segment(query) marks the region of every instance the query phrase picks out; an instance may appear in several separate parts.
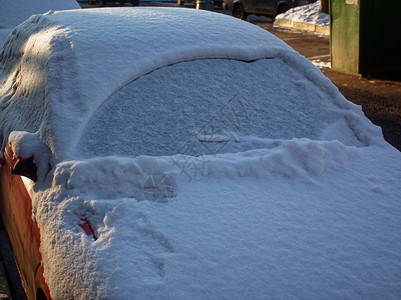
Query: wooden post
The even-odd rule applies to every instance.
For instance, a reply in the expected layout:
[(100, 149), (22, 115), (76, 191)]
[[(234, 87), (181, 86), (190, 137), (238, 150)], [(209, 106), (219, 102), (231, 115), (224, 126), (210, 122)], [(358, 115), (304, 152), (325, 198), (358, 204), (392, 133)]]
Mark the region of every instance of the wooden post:
[(329, 14), (329, 0), (320, 0), (320, 7), (323, 13)]

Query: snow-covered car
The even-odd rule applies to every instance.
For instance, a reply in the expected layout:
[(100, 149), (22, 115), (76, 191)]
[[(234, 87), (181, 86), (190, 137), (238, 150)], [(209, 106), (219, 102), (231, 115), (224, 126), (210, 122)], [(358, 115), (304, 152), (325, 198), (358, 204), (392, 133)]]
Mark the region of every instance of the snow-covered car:
[(185, 299), (397, 298), (401, 293), (401, 166), (401, 153), (384, 141), (381, 130), (367, 119), (359, 107), (347, 101), (320, 71), (282, 41), (260, 28), (229, 16), (191, 9), (130, 7), (63, 11), (34, 16), (17, 27), (7, 41), (0, 56), (1, 150), (1, 215), (7, 229), (28, 298), (79, 299)]
[(270, 17), (274, 17), (277, 15), (285, 12), (291, 8), (297, 6), (298, 0), (242, 0), (223, 0), (223, 8), (231, 11), (233, 16), (242, 20), (246, 20), (248, 15), (253, 14), (266, 16)]

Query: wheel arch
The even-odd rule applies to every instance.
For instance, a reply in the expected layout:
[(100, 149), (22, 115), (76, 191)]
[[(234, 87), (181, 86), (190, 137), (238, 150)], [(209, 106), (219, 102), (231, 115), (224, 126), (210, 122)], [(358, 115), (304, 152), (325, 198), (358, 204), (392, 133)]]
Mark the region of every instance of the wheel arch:
[(37, 291), (36, 296), (36, 300), (47, 300), (47, 298), (45, 292), (40, 288), (38, 288)]
[(44, 268), (42, 263), (40, 263), (37, 267), (35, 273), (35, 282), (36, 296), (36, 300), (50, 300), (52, 299), (49, 288), (45, 280), (44, 275)]
[(233, 3), (232, 11), (233, 13), (233, 17), (234, 15), (234, 11), (235, 11), (237, 7), (242, 7), (242, 12), (243, 16), (241, 17), (240, 18), (240, 19), (245, 20), (246, 20), (248, 13), (246, 7), (245, 8), (244, 4), (242, 0), (235, 0)]
[(236, 5), (241, 5), (244, 9), (244, 4), (242, 0), (234, 0), (232, 6), (233, 4), (233, 10)]

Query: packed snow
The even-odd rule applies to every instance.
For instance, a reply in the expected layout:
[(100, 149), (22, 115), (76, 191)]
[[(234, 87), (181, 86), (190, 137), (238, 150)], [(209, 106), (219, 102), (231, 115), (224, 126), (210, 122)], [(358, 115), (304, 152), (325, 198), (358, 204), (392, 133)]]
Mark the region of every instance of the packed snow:
[[(6, 43), (0, 57), (0, 89), (2, 150), (8, 139), (17, 155), (40, 156), (52, 166), (48, 174), (42, 170), (37, 183), (30, 183), (34, 210), (41, 235), (41, 249), (45, 278), (54, 299), (202, 299), (397, 298), (401, 293), (401, 184), (401, 153), (384, 141), (380, 130), (363, 115), (360, 107), (348, 102), (318, 69), (280, 40), (260, 28), (228, 16), (201, 11), (173, 8), (145, 8), (141, 7), (66, 11), (35, 16), (17, 27)], [(88, 236), (78, 224), (88, 219), (95, 233)]]
[(314, 3), (293, 8), (282, 14), (277, 15), (275, 19), (282, 19), (296, 22), (313, 24), (319, 26), (325, 27), (329, 27), (329, 15), (322, 12), (320, 8), (320, 1), (317, 1)]
[(329, 61), (323, 61), (320, 59), (311, 59), (310, 61), (317, 67), (320, 69), (323, 68), (331, 68), (331, 62)]

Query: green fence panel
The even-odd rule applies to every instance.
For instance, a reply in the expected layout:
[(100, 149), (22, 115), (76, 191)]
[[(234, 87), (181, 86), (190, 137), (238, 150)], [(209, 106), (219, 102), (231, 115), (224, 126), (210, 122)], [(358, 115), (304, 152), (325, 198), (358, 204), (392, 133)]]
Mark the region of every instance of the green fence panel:
[(330, 16), (331, 50), (332, 68), (341, 71), (354, 74), (371, 75), (377, 75), (391, 73), (401, 73), (401, 0), (330, 0)]

